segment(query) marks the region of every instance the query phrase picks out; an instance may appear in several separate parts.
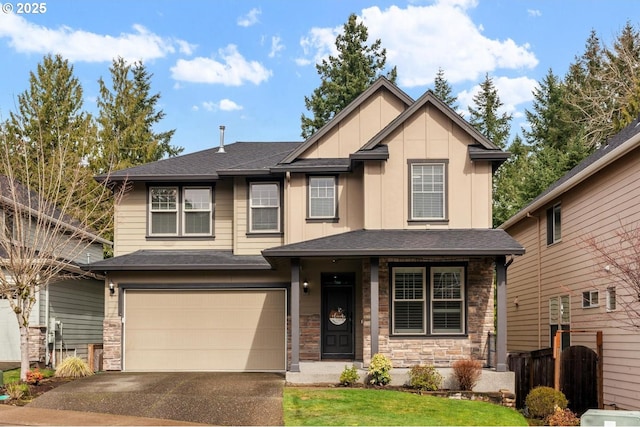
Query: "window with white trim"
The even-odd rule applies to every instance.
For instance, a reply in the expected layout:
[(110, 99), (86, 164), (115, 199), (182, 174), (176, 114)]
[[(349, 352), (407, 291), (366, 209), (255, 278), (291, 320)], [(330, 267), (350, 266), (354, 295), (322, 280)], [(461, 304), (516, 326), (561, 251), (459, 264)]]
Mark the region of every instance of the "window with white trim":
[(337, 214), (336, 203), (336, 176), (310, 176), (308, 181), (309, 213), (309, 218), (314, 219), (335, 218)]
[(606, 302), (606, 310), (609, 312), (615, 311), (617, 306), (616, 292), (616, 288), (614, 287), (609, 287), (608, 289), (607, 287)]
[(587, 291), (582, 293), (582, 308), (589, 308), (598, 307), (599, 305), (599, 292), (597, 291)]
[(466, 315), (465, 294), (465, 268), (461, 266), (394, 266), (392, 270), (392, 331), (394, 335), (436, 335), (440, 334), (457, 335), (465, 333), (465, 319)]
[(250, 232), (256, 233), (275, 232), (280, 232), (280, 188), (278, 182), (255, 182), (250, 184)]
[(212, 187), (187, 186), (183, 187), (175, 186), (158, 186), (149, 188), (149, 236), (211, 236), (213, 232), (213, 208)]
[[(558, 330), (570, 330), (571, 313), (570, 308), (570, 299), (569, 295), (564, 295), (560, 296), (554, 296), (549, 299), (549, 314), (550, 336), (550, 346), (553, 347), (554, 338)], [(564, 349), (570, 346), (570, 333), (562, 333), (561, 347)]]
[(416, 163), (410, 163), (411, 175), (411, 207), (410, 220), (442, 220), (446, 218), (445, 194), (446, 181), (445, 176), (446, 168), (445, 163), (430, 162), (428, 163)]

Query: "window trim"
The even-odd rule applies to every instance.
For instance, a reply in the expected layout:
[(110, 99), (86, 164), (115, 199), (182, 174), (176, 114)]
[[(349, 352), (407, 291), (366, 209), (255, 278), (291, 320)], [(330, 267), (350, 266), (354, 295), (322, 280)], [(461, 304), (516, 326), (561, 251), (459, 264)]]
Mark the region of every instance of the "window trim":
[[(390, 288), (389, 297), (390, 310), (389, 311), (390, 337), (463, 337), (468, 335), (468, 324), (467, 320), (468, 312), (467, 278), (468, 270), (468, 263), (462, 262), (458, 262), (446, 263), (389, 263), (389, 284)], [(424, 329), (423, 333), (412, 332), (408, 333), (396, 332), (395, 323), (395, 270), (404, 268), (422, 268), (425, 280), (423, 286), (424, 297), (423, 301)], [(433, 332), (433, 321), (433, 270), (438, 268), (451, 269), (457, 269), (461, 270), (462, 285), (461, 294), (461, 332)]]
[[(325, 221), (335, 221), (338, 217), (338, 176), (334, 175), (307, 175), (307, 221), (316, 221), (320, 222)], [(327, 179), (329, 178), (333, 180), (333, 214), (329, 216), (316, 216), (312, 215), (312, 210), (311, 203), (312, 205), (311, 182), (314, 179)], [(327, 197), (322, 199), (328, 199)]]
[[(215, 184), (212, 183), (208, 185), (199, 183), (189, 184), (178, 184), (157, 182), (159, 183), (147, 184), (146, 188), (147, 194), (147, 227), (146, 240), (180, 240), (191, 239), (198, 240), (215, 238)], [(194, 233), (184, 233), (185, 226), (184, 189), (209, 189), (209, 195), (210, 229), (208, 234)], [(177, 192), (176, 211), (172, 211), (176, 213), (176, 233), (152, 233), (152, 190), (155, 188), (174, 188)], [(168, 211), (158, 210), (154, 212), (166, 212)]]
[[(152, 186), (149, 186), (147, 192), (148, 196), (148, 235), (155, 237), (172, 237), (180, 235), (179, 217), (180, 195), (180, 187), (175, 185), (156, 185)], [(170, 189), (175, 190), (176, 194), (175, 206), (176, 206), (174, 210), (170, 210), (158, 209), (154, 210), (153, 205), (153, 189)], [(175, 213), (175, 233), (153, 233), (153, 213)]]
[[(392, 267), (392, 273), (391, 278), (392, 282), (391, 287), (391, 309), (392, 313), (391, 318), (392, 334), (396, 336), (406, 336), (427, 335), (428, 330), (427, 301), (427, 294), (428, 288), (427, 279), (427, 271), (428, 267), (424, 266), (411, 266), (407, 265), (403, 266), (399, 266)], [(396, 332), (396, 318), (395, 314), (396, 308), (396, 302), (400, 302), (415, 301), (421, 301), (423, 306), (422, 320), (423, 332)], [(395, 296), (396, 279), (395, 270), (404, 270), (409, 271), (411, 270), (420, 271), (422, 276), (422, 299), (405, 299), (397, 300)]]
[[(408, 169), (408, 222), (417, 224), (438, 223), (449, 222), (448, 195), (448, 191), (449, 187), (448, 182), (448, 159), (407, 159)], [(424, 166), (427, 165), (442, 165), (443, 183), (442, 199), (443, 207), (442, 217), (422, 218), (417, 218), (413, 216), (413, 203), (414, 199), (413, 184), (413, 170), (414, 166)]]
[[(466, 294), (465, 271), (464, 267), (456, 266), (432, 266), (430, 269), (430, 281), (431, 287), (430, 313), (431, 315), (430, 330), (431, 335), (448, 335), (463, 334), (466, 329), (465, 315), (466, 297), (465, 299)], [(461, 325), (460, 332), (447, 331), (441, 332), (435, 332), (434, 321), (433, 317), (435, 312), (433, 305), (435, 301), (455, 301), (461, 303), (460, 322)], [(444, 271), (449, 270), (461, 270), (461, 278), (462, 282), (460, 285), (460, 298), (435, 299), (434, 294), (435, 290), (434, 281), (435, 270), (440, 270)]]
[[(212, 187), (202, 186), (185, 186), (181, 188), (182, 199), (181, 204), (182, 220), (181, 235), (187, 237), (196, 237), (211, 236), (213, 232), (213, 191)], [(208, 232), (202, 233), (187, 233), (186, 228), (187, 222), (186, 218), (188, 213), (194, 213), (197, 212), (209, 212), (209, 228)], [(186, 209), (186, 190), (207, 190), (209, 194), (208, 201), (208, 209)]]
[[(558, 243), (562, 241), (562, 214), (561, 203), (557, 203), (547, 209), (547, 245), (552, 245)], [(556, 217), (559, 224), (559, 231), (556, 223)]]
[[(282, 233), (282, 191), (282, 186), (279, 181), (268, 180), (264, 181), (252, 181), (248, 182), (248, 192), (247, 196), (248, 202), (248, 209), (247, 220), (248, 218), (247, 234), (256, 235), (278, 235)], [(275, 184), (277, 188), (277, 198), (278, 202), (277, 211), (277, 229), (261, 230), (253, 230), (253, 211), (254, 207), (252, 205), (252, 189), (253, 185), (267, 185), (269, 184)], [(266, 208), (272, 209), (275, 207), (269, 206), (267, 207), (264, 206), (260, 207), (255, 207), (255, 209)]]
[[(585, 309), (591, 308), (595, 308), (599, 307), (599, 291), (597, 290), (592, 290), (588, 291), (583, 291), (582, 294), (582, 308)], [(594, 296), (597, 301), (596, 303), (592, 302), (594, 301)]]
[(607, 288), (606, 297), (606, 311), (609, 312), (613, 312), (617, 310), (617, 299), (616, 288), (615, 286), (611, 286)]

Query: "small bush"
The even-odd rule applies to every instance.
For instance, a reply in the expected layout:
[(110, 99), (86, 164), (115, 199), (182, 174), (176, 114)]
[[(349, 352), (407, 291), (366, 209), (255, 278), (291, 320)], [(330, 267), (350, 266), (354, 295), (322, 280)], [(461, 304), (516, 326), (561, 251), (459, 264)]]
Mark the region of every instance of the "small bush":
[(548, 416), (545, 420), (545, 425), (552, 426), (576, 426), (580, 425), (580, 420), (575, 413), (568, 409), (561, 409), (557, 406), (556, 409), (552, 415)]
[(32, 370), (27, 371), (26, 376), (27, 377), (26, 382), (29, 384), (37, 385), (44, 377), (43, 373), (42, 373), (37, 367)]
[(557, 407), (562, 410), (566, 409), (568, 402), (564, 394), (550, 387), (542, 386), (538, 386), (531, 390), (525, 399), (525, 404), (528, 409), (530, 416), (536, 418), (543, 419), (555, 413)]
[(12, 399), (19, 400), (26, 396), (29, 396), (29, 388), (28, 384), (16, 382), (12, 382), (5, 385), (5, 389), (7, 394)]
[(460, 390), (467, 391), (471, 391), (476, 385), (482, 373), (482, 363), (479, 361), (471, 359), (467, 359), (465, 360), (459, 360), (453, 363), (453, 374), (459, 385)]
[(382, 354), (378, 353), (373, 356), (368, 370), (369, 376), (369, 380), (370, 384), (381, 386), (389, 384), (391, 380), (391, 377), (389, 372), (392, 368), (392, 364), (390, 359), (386, 356)]
[(443, 379), (442, 375), (438, 372), (434, 366), (427, 366), (415, 365), (409, 370), (410, 383), (411, 387), (424, 391), (435, 391), (439, 389), (442, 383)]
[(62, 361), (56, 368), (55, 376), (65, 378), (78, 378), (92, 375), (95, 373), (89, 368), (88, 364), (78, 357), (68, 357)]
[(357, 368), (354, 366), (350, 367), (346, 366), (340, 376), (340, 384), (346, 386), (350, 386), (356, 383), (360, 378)]

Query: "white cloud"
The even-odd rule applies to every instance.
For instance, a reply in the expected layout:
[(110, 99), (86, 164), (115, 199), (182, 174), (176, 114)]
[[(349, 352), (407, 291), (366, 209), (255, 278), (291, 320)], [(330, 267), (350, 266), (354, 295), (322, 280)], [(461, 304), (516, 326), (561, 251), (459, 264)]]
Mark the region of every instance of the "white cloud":
[(116, 35), (99, 34), (65, 26), (54, 29), (32, 23), (21, 16), (14, 14), (0, 14), (0, 38), (9, 38), (9, 45), (17, 52), (44, 54), (51, 53), (60, 54), (71, 61), (76, 62), (109, 62), (117, 57), (121, 57), (128, 61), (142, 60), (146, 61), (164, 57), (175, 53), (177, 49), (184, 53), (195, 47), (182, 40), (162, 37), (150, 31), (141, 25), (133, 25), (133, 32)]
[(202, 101), (202, 106), (205, 110), (209, 111), (213, 111), (217, 106), (214, 102), (210, 101), (204, 101), (203, 103)]
[(214, 58), (198, 57), (191, 60), (179, 59), (171, 69), (172, 76), (175, 80), (199, 83), (222, 84), (228, 86), (240, 86), (246, 82), (250, 82), (257, 85), (267, 80), (272, 75), (272, 71), (267, 69), (257, 61), (247, 61), (238, 51), (236, 45), (230, 44), (225, 48), (218, 51), (218, 61)]
[[(505, 77), (494, 77), (492, 80), (501, 102), (504, 104), (499, 113), (506, 113), (511, 114), (516, 118), (521, 117), (523, 113), (516, 108), (520, 105), (528, 103), (533, 100), (533, 90), (538, 86), (538, 82), (534, 79), (526, 77), (511, 78)], [(468, 117), (468, 106), (473, 104), (473, 98), (480, 90), (479, 84), (468, 90), (463, 91), (457, 94), (458, 103), (465, 116)]]
[(211, 101), (203, 101), (200, 105), (194, 105), (192, 108), (193, 111), (199, 111), (201, 106), (205, 110), (210, 112), (221, 111), (236, 111), (241, 110), (244, 108), (233, 101), (228, 99), (222, 99), (218, 103)]
[(187, 55), (191, 56), (197, 47), (197, 45), (188, 43), (188, 42), (181, 40), (177, 40), (176, 43), (178, 46), (180, 53)]
[(220, 110), (225, 111), (234, 111), (241, 110), (244, 108), (243, 107), (228, 99), (222, 99), (219, 104), (219, 106)]
[[(483, 35), (481, 26), (473, 23), (468, 10), (478, 5), (476, 0), (438, 0), (428, 6), (415, 6), (409, 5), (405, 8), (393, 6), (383, 10), (376, 6), (363, 9), (360, 15), (369, 32), (369, 40), (381, 39), (383, 45), (387, 50), (387, 65), (398, 67), (399, 84), (404, 87), (425, 86), (431, 84), (439, 68), (444, 70), (446, 79), (452, 84), (468, 81), (476, 81), (486, 73), (492, 73), (500, 69), (512, 69), (533, 68), (539, 63), (528, 44), (518, 44), (511, 39), (503, 40), (492, 39)], [(343, 28), (314, 28), (300, 41), (305, 55), (296, 61), (300, 65), (304, 65), (310, 61), (317, 63), (330, 54), (336, 54), (334, 45), (336, 36)]]
[(542, 14), (540, 10), (534, 9), (527, 9), (527, 12), (529, 16), (534, 17), (538, 17), (542, 16)]
[(258, 18), (261, 13), (261, 10), (256, 8), (252, 8), (246, 15), (242, 16), (237, 19), (237, 25), (244, 27), (248, 27), (254, 25), (259, 22)]
[(280, 51), (284, 50), (285, 46), (281, 43), (281, 38), (278, 36), (273, 36), (271, 40), (271, 50), (268, 56), (273, 59)]

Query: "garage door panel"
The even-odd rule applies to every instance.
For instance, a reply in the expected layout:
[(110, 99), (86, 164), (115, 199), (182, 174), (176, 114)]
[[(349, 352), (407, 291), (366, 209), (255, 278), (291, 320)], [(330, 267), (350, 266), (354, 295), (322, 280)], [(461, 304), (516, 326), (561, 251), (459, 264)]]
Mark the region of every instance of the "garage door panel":
[(284, 290), (210, 291), (134, 291), (128, 290), (125, 295), (125, 369), (157, 371), (204, 370), (238, 371), (253, 370), (284, 370), (286, 345), (285, 334), (286, 307)]

